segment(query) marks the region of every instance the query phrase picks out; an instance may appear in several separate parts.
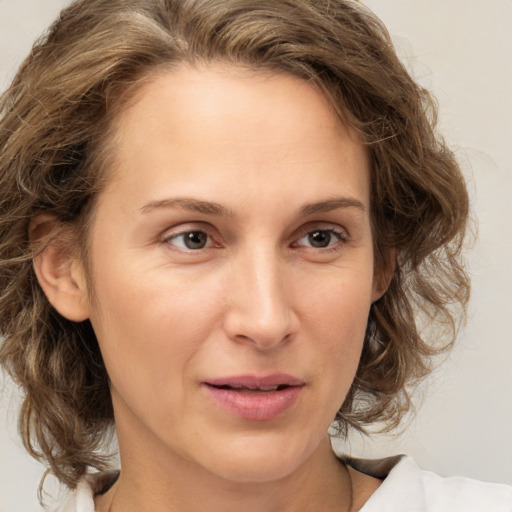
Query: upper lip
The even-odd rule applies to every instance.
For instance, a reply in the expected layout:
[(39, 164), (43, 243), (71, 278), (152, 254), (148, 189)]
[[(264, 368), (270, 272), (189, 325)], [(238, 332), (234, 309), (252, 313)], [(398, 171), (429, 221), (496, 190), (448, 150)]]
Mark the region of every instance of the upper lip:
[(226, 386), (227, 387), (256, 389), (273, 387), (278, 386), (301, 386), (305, 384), (303, 380), (288, 374), (282, 373), (270, 374), (272, 375), (260, 376), (252, 374), (207, 379), (204, 383), (211, 386), (220, 387)]

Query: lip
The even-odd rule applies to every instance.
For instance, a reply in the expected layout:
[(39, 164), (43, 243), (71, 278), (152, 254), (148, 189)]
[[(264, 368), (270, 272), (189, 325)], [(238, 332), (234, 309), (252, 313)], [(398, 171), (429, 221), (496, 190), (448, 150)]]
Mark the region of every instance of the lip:
[[(265, 421), (277, 418), (296, 403), (305, 385), (304, 381), (287, 374), (280, 373), (266, 376), (248, 375), (242, 375), (209, 379), (202, 383), (203, 387), (217, 405), (238, 417), (249, 420)], [(277, 387), (277, 389), (268, 389)]]

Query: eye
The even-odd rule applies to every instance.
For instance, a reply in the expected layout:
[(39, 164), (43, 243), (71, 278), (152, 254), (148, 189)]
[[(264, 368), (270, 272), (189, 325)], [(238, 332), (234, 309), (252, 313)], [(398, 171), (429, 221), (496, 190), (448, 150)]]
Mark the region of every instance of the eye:
[(173, 245), (183, 249), (190, 250), (198, 250), (206, 248), (211, 242), (208, 234), (203, 231), (195, 230), (193, 231), (188, 231), (176, 234), (166, 239), (166, 242)]
[(296, 246), (319, 248), (328, 248), (340, 242), (345, 240), (343, 234), (333, 229), (317, 229), (307, 233), (296, 242)]

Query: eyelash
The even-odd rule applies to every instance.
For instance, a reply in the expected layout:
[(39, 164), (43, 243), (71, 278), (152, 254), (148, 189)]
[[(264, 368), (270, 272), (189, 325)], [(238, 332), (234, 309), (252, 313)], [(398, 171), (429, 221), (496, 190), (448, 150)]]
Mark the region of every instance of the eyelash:
[[(308, 249), (318, 250), (323, 252), (340, 250), (344, 243), (348, 241), (347, 235), (345, 231), (331, 227), (326, 228), (318, 227), (314, 229), (308, 228), (303, 229), (300, 237), (291, 245), (298, 247), (304, 247)], [(328, 246), (324, 247), (316, 247), (311, 245), (303, 246), (299, 245), (300, 240), (304, 239), (309, 236), (310, 236), (316, 233), (330, 234), (331, 238)], [(333, 236), (336, 240), (331, 245)]]
[(203, 229), (193, 229), (182, 231), (178, 233), (165, 237), (164, 243), (171, 245), (177, 245), (172, 243), (172, 241), (181, 238), (183, 239), (183, 247), (180, 247), (180, 250), (187, 252), (197, 252), (203, 249), (211, 248), (209, 247), (203, 247), (196, 249), (190, 248), (185, 246), (185, 240), (184, 238), (186, 235), (197, 234), (201, 233), (206, 235), (208, 239), (207, 244), (209, 240), (211, 245), (213, 238), (208, 232), (208, 230)]
[[(332, 251), (339, 251), (348, 240), (347, 234), (344, 230), (331, 227), (319, 227), (305, 226), (299, 233), (299, 237), (295, 237), (295, 241), (290, 244), (291, 247), (303, 248), (310, 250), (325, 252)], [(165, 244), (176, 247), (181, 251), (191, 253), (198, 253), (203, 250), (219, 247), (221, 245), (215, 243), (214, 237), (210, 234), (210, 230), (204, 227), (183, 230), (177, 233), (167, 236), (162, 240)], [(337, 240), (331, 244), (332, 238), (329, 241), (329, 245), (325, 247), (315, 247), (311, 245), (299, 245), (299, 241), (315, 233), (322, 233), (334, 236)], [(186, 247), (185, 236), (195, 234), (205, 234), (207, 239), (205, 247), (194, 248)], [(172, 242), (182, 238), (182, 244), (178, 245)]]

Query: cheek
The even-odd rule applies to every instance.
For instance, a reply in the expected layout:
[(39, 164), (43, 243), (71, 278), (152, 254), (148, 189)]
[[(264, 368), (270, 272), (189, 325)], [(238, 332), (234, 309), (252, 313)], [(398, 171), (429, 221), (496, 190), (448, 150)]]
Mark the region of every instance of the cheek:
[(348, 389), (355, 375), (363, 346), (371, 303), (371, 273), (368, 271), (352, 272), (348, 278), (339, 273), (338, 279), (329, 279), (321, 285), (314, 286), (315, 293), (305, 294), (303, 318), (307, 319), (302, 325), (308, 329), (309, 336), (313, 341), (311, 349), (321, 354), (318, 365), (322, 365), (325, 373), (330, 375), (330, 385), (334, 379), (342, 389)]
[[(368, 265), (360, 264), (339, 268), (317, 280), (311, 280), (306, 287), (302, 287), (302, 315), (311, 321), (318, 320), (316, 328), (329, 333), (329, 339), (336, 333), (343, 333), (343, 339), (348, 343), (351, 339), (355, 341), (361, 337), (355, 335), (365, 331), (372, 298), (372, 270), (371, 259)], [(354, 337), (344, 336), (353, 331)]]
[(97, 303), (91, 316), (91, 321), (97, 336), (110, 377), (114, 385), (127, 385), (138, 380), (145, 383), (152, 394), (161, 394), (163, 383), (169, 382), (169, 387), (176, 386), (183, 377), (183, 370), (211, 331), (217, 320), (218, 308), (218, 294), (214, 285), (203, 282), (200, 290), (186, 279), (181, 278), (176, 272), (160, 272), (157, 279), (151, 272), (141, 272), (140, 268), (130, 270), (126, 265), (123, 272), (117, 271), (105, 261), (104, 266), (96, 268), (95, 281), (102, 284), (96, 288)]

